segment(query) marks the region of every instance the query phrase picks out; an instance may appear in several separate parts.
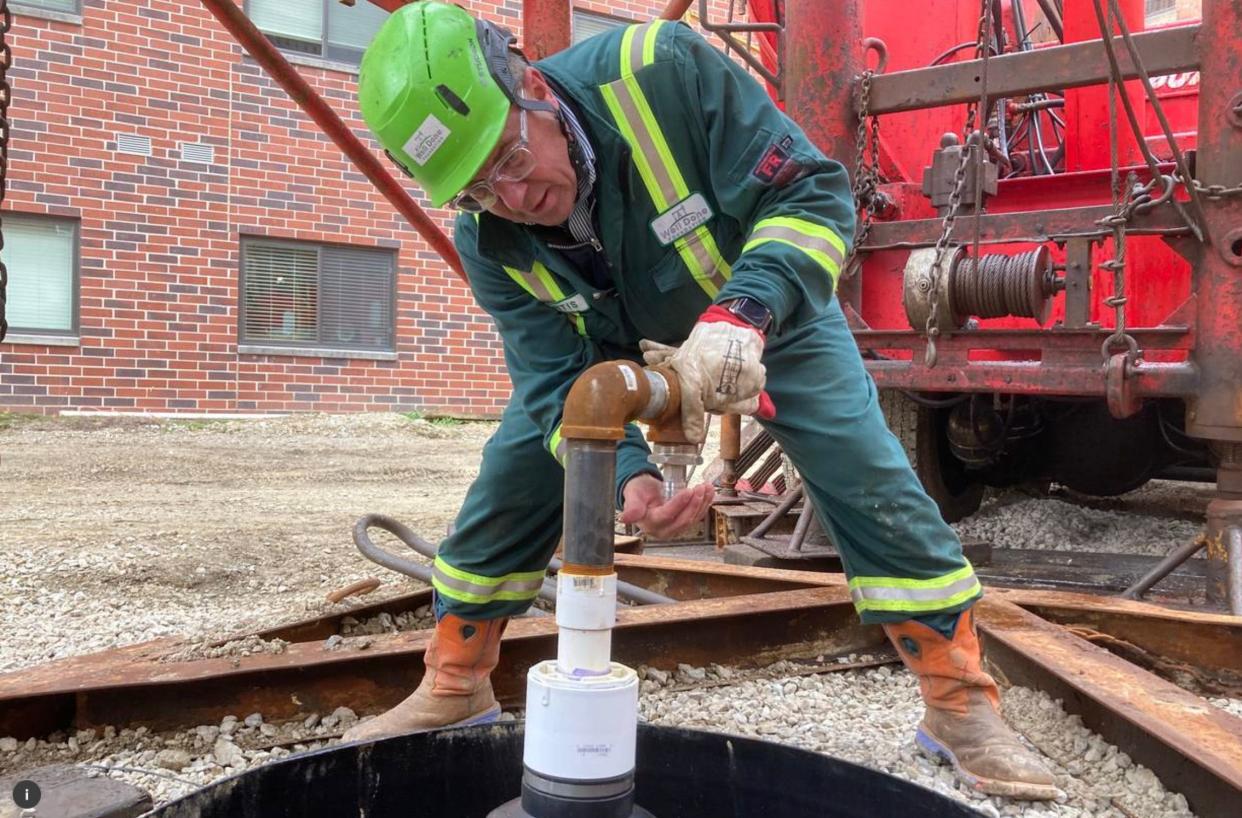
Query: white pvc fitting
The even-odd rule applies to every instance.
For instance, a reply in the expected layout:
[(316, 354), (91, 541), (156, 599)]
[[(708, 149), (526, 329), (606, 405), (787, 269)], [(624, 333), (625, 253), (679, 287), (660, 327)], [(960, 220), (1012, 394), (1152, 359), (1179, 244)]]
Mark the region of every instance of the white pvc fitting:
[(635, 671), (618, 663), (611, 663), (608, 674), (573, 678), (561, 673), (556, 662), (547, 659), (532, 667), (528, 673), (528, 680), (524, 758), (524, 765), (539, 775), (573, 781), (594, 781), (615, 778), (634, 771), (638, 701), (638, 680)]
[(610, 672), (611, 629), (615, 626), (617, 575), (613, 573), (606, 575), (589, 575), (573, 574), (562, 570), (558, 575), (556, 617), (558, 628), (558, 666), (565, 675), (605, 674)]

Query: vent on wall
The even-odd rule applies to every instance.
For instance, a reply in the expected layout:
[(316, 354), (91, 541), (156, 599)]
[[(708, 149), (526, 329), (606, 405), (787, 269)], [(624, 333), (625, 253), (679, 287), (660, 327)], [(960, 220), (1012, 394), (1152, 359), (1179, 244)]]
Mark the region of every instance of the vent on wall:
[(183, 142), (181, 145), (181, 161), (188, 162), (206, 164), (214, 164), (214, 147), (210, 144)]
[(118, 153), (146, 156), (152, 156), (152, 149), (150, 137), (131, 134), (117, 134), (116, 141)]

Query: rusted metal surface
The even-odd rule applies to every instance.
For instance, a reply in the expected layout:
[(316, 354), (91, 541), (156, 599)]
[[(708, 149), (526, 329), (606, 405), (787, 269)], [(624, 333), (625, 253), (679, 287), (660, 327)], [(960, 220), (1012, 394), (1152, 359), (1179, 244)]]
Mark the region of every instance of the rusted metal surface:
[[(866, 361), (867, 368), (879, 388), (898, 388), (922, 391), (979, 392), (1013, 392), (1031, 395), (1066, 396), (1105, 396), (1106, 382), (1099, 364), (1046, 366), (1037, 360), (1026, 362), (946, 362), (944, 352), (947, 345), (941, 340), (940, 364), (934, 371), (907, 361)], [(1132, 387), (1133, 394), (1148, 397), (1178, 397), (1192, 394), (1197, 384), (1196, 368), (1190, 364), (1144, 364)], [(916, 359), (921, 360), (924, 343), (914, 343), (912, 347)], [(1033, 338), (1032, 345), (1040, 343)]]
[[(1022, 212), (985, 214), (981, 218), (965, 212), (955, 221), (950, 240), (959, 243), (973, 239), (976, 218), (980, 221), (980, 241), (984, 244), (1017, 242), (1021, 241), (1044, 242), (1080, 237), (1105, 237), (1111, 231), (1095, 222), (1112, 214), (1112, 207), (1101, 205)], [(930, 247), (935, 245), (942, 224), (939, 218), (875, 223), (863, 250)], [(1126, 233), (1137, 235), (1187, 235), (1190, 230), (1170, 206), (1161, 206), (1136, 216)]]
[[(319, 641), (290, 644), (283, 653), (169, 662), (159, 660), (177, 644), (146, 645), (60, 661), (0, 677), (0, 734), (24, 737), (76, 726), (142, 724), (160, 730), (218, 722), (226, 713), (257, 711), (274, 720), (347, 706), (364, 713), (383, 709), (404, 698), (421, 677), (423, 656), (430, 630), (366, 637), (366, 647), (329, 650)], [(671, 606), (620, 609), (613, 637), (613, 653), (618, 661), (672, 668), (679, 662), (758, 665), (786, 657), (855, 652), (884, 643), (881, 630), (858, 623), (846, 588), (822, 587), (691, 601)], [(501, 665), (493, 677), (498, 696), (510, 706), (522, 703), (527, 668), (555, 653), (556, 622), (550, 617), (515, 619), (505, 634)]]
[(351, 596), (368, 594), (380, 587), (380, 579), (373, 577), (368, 577), (335, 590), (326, 595), (326, 601), (333, 604), (338, 603)]
[(989, 596), (1017, 605), (1050, 622), (1066, 625), (1082, 624), (1131, 642), (1155, 654), (1197, 665), (1203, 668), (1242, 676), (1242, 618), (1224, 614), (1172, 609), (1150, 603), (1113, 597), (1092, 596), (1073, 592), (1036, 590), (1004, 590), (990, 589)]
[[(1224, 441), (1242, 441), (1242, 277), (1237, 266), (1242, 259), (1242, 194), (1215, 199), (1208, 196), (1202, 204), (1207, 242), (1194, 269), (1194, 287), (1199, 296), (1198, 339), (1194, 358), (1204, 374), (1200, 391), (1187, 406), (1187, 431), (1195, 436)], [(1194, 172), (1200, 185), (1233, 187), (1242, 182), (1242, 130), (1233, 125), (1235, 98), (1242, 90), (1242, 39), (1237, 34), (1242, 28), (1242, 7), (1236, 2), (1216, 1), (1203, 3), (1203, 30), (1218, 33), (1202, 42), (1201, 83), (1199, 94), (1198, 149)]]
[(353, 163), (463, 281), (465, 277), (459, 257), (452, 243), (438, 226), (419, 206), (335, 112), (248, 18), (240, 5), (233, 0), (200, 0), (203, 4), (301, 108), (346, 155)]
[(528, 59), (533, 60), (542, 59), (567, 48), (572, 41), (571, 3), (567, 0), (522, 0), (522, 48)]
[[(989, 95), (993, 97), (1020, 97), (1035, 91), (1072, 88), (1105, 83), (1110, 73), (1102, 41), (1095, 40), (1019, 53), (1006, 54), (990, 58), (988, 69)], [(929, 68), (895, 72), (877, 77), (873, 82), (870, 110), (877, 114), (907, 111), (978, 100), (982, 60), (971, 60)], [(1141, 57), (1151, 75), (1161, 75), (1199, 67), (1199, 26), (1191, 25), (1135, 35)], [(1138, 75), (1119, 38), (1114, 38), (1121, 57), (1123, 75), (1131, 79)], [(1227, 31), (1236, 29), (1211, 29), (1205, 16), (1204, 30)]]
[(988, 658), (1007, 682), (1038, 688), (1063, 701), (1067, 710), (1081, 716), (1085, 725), (1121, 748), (1135, 760), (1151, 769), (1171, 791), (1182, 793), (1200, 818), (1224, 818), (1237, 815), (1238, 798), (1242, 795), (1242, 720), (1086, 641), (1001, 598), (992, 597), (978, 603), (978, 623)]

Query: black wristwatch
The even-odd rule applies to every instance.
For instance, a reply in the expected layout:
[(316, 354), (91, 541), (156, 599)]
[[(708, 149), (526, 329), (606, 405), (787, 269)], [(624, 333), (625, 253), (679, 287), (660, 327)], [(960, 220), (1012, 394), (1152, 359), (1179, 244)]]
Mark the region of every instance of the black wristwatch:
[(768, 332), (773, 322), (772, 312), (762, 303), (749, 297), (742, 297), (728, 300), (719, 303), (718, 305), (765, 334)]

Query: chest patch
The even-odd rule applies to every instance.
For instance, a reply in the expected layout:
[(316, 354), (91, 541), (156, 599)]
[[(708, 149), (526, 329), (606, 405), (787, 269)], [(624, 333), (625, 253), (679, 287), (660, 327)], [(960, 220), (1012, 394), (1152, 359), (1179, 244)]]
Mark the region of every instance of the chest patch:
[(651, 228), (662, 245), (667, 245), (688, 234), (711, 219), (713, 212), (701, 193), (693, 193), (666, 211), (651, 222)]
[(582, 294), (576, 294), (573, 296), (551, 304), (554, 309), (563, 313), (583, 313), (589, 310), (589, 306), (587, 300)]

